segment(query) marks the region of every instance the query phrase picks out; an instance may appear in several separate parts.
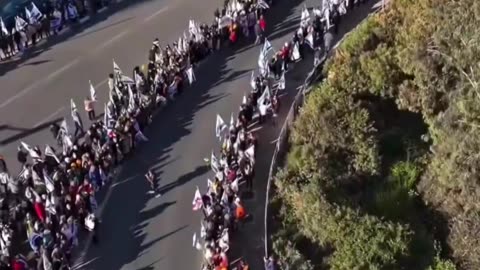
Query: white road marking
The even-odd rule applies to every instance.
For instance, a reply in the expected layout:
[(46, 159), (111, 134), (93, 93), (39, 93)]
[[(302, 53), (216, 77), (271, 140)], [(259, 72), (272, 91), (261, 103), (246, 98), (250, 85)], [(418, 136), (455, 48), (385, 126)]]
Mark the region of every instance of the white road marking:
[(100, 87), (108, 81), (108, 78), (105, 79), (99, 83), (98, 83), (95, 85), (94, 86), (95, 89)]
[(98, 52), (102, 50), (115, 42), (120, 39), (124, 36), (128, 34), (131, 31), (129, 30), (125, 30), (120, 33), (116, 35), (107, 41), (105, 42), (96, 49), (95, 52)]
[(37, 124), (33, 127), (36, 128), (37, 128), (42, 125), (48, 122), (49, 121), (55, 116), (65, 109), (65, 107), (63, 106), (61, 107), (51, 114), (42, 120)]
[(7, 106), (16, 100), (22, 97), (41, 85), (47, 83), (64, 72), (80, 62), (80, 61), (79, 57), (68, 64), (57, 70), (53, 72), (49, 75), (43, 79), (36, 82), (20, 91), (16, 94), (7, 99), (2, 103), (0, 105), (0, 109), (1, 109)]
[(166, 11), (167, 9), (168, 11), (168, 6), (164, 7), (157, 11), (151, 15), (144, 19), (144, 23), (145, 23), (151, 20), (157, 16), (158, 15)]
[[(127, 178), (120, 182), (116, 181), (117, 179), (118, 181), (118, 176), (120, 173), (121, 168), (120, 166), (113, 174), (113, 178), (112, 182), (108, 188), (107, 192), (106, 192), (105, 196), (95, 214), (98, 218), (101, 218), (102, 214), (106, 207), (108, 203), (112, 193), (114, 187), (120, 184), (133, 179), (134, 178), (138, 176), (138, 174), (135, 175)], [(83, 264), (83, 260), (84, 260), (91, 245), (93, 240), (93, 236), (92, 234), (88, 234), (87, 238), (86, 238), (84, 247), (77, 258), (76, 259), (74, 264), (79, 265)]]

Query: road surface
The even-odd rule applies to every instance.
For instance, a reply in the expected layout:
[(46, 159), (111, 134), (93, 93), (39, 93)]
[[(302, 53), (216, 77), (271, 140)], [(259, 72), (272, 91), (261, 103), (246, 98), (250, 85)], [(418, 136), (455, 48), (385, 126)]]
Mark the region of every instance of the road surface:
[[(199, 269), (202, 254), (191, 247), (193, 233), (199, 233), (201, 215), (191, 211), (191, 203), (196, 185), (204, 190), (210, 173), (203, 160), (218, 144), (214, 137), (215, 114), (219, 113), (227, 122), (231, 112), (237, 112), (243, 95), (249, 91), (250, 71), (255, 69), (260, 48), (240, 43), (238, 47), (225, 49), (208, 58), (196, 72), (197, 82), (184, 93), (175, 103), (159, 113), (146, 133), (151, 141), (139, 147), (133, 158), (120, 168), (116, 182), (103, 194), (100, 246), (89, 246), (89, 240), (79, 250), (78, 269)], [(81, 109), (84, 97), (88, 95), (88, 81), (92, 80), (101, 101), (107, 97), (106, 75), (112, 70), (112, 58), (129, 74), (135, 64), (143, 63), (152, 40), (156, 36), (162, 41), (174, 41), (186, 29), (188, 18), (210, 23), (214, 11), (223, 1), (211, 0), (203, 1), (200, 9), (198, 3), (189, 0), (139, 1), (132, 3), (124, 0), (114, 13), (101, 13), (95, 24), (58, 38), (60, 43), (50, 42), (44, 44), (26, 58), (0, 66), (2, 97), (0, 101), (0, 153), (10, 159), (8, 164), (12, 171), (18, 170), (15, 160), (16, 147), (21, 140), (33, 145), (54, 144), (47, 125), (69, 115), (69, 99), (73, 98)], [(254, 218), (234, 239), (233, 249), (237, 255), (246, 257), (251, 261), (260, 261), (263, 254), (263, 219), (264, 191), (273, 144), (279, 125), (260, 128), (260, 156), (257, 161), (254, 197), (245, 201)], [(290, 38), (293, 31), (297, 29), (300, 11), (305, 2), (280, 0), (267, 16), (267, 26), (270, 40), (277, 49)], [(302, 82), (313, 61), (307, 60), (287, 76), (288, 93), (284, 98), (283, 117), (296, 86)], [(161, 177), (159, 184), (164, 194), (161, 198), (153, 198), (146, 194), (148, 189), (143, 175), (150, 167)], [(307, 6), (313, 6), (312, 2), (306, 2)], [(100, 112), (103, 106), (99, 106), (96, 111)]]

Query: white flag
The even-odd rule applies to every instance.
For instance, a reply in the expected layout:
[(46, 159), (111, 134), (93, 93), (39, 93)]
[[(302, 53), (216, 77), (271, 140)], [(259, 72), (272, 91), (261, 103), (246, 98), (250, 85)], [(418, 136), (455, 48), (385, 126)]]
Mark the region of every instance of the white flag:
[[(231, 114), (230, 125), (230, 129), (234, 129), (235, 127), (235, 121), (233, 111)], [(229, 139), (228, 141), (230, 141)]]
[(45, 155), (45, 156), (49, 156), (55, 159), (57, 163), (61, 164), (59, 159), (56, 155), (52, 147), (48, 145), (46, 145), (45, 152), (44, 151)]
[(213, 181), (212, 183), (211, 179), (208, 178), (207, 181), (207, 187), (210, 188), (213, 186)]
[(193, 211), (197, 211), (201, 209), (203, 205), (203, 202), (201, 194), (198, 187), (196, 189), (192, 203), (192, 207)]
[(47, 169), (43, 169), (43, 176), (47, 190), (49, 193), (53, 192), (55, 188), (54, 187), (54, 183), (52, 179), (48, 174), (46, 170)]
[(292, 52), (291, 60), (294, 61), (296, 61), (300, 59), (299, 45), (298, 42), (295, 42)]
[(262, 94), (258, 99), (257, 102), (259, 106), (262, 104), (269, 104), (270, 102), (271, 97), (269, 87), (268, 89), (268, 85)]
[(15, 27), (16, 31), (20, 32), (21, 31), (27, 26), (27, 22), (21, 18), (22, 17), (17, 16), (15, 18)]
[(217, 138), (221, 138), (222, 133), (226, 127), (225, 123), (219, 114), (217, 114), (216, 118), (216, 122), (215, 133)]
[(322, 13), (320, 9), (319, 8), (315, 8), (314, 7), (313, 12), (314, 15), (319, 17), (322, 16)]
[(192, 247), (195, 247), (197, 242), (197, 238), (196, 233), (194, 233), (192, 239)]
[(262, 49), (265, 55), (267, 55), (268, 52), (273, 49), (273, 47), (270, 42), (266, 39), (265, 38), (263, 49)]
[(128, 85), (129, 84), (135, 84), (135, 81), (131, 78), (123, 74), (122, 70), (120, 68), (114, 60), (113, 61), (113, 65), (114, 79), (118, 81)]
[(64, 135), (68, 135), (69, 134), (68, 125), (66, 119), (64, 118), (60, 126), (60, 131), (62, 131)]
[(206, 236), (206, 230), (203, 224), (203, 222), (201, 222), (201, 229), (200, 234), (201, 238), (205, 238)]
[(252, 161), (252, 163), (254, 163), (255, 153), (255, 145), (251, 145), (245, 152), (246, 157)]
[(258, 0), (257, 3), (257, 8), (265, 9), (269, 9), (270, 8), (268, 4), (264, 1), (266, 0)]
[(307, 26), (309, 21), (310, 21), (310, 14), (307, 8), (306, 7), (305, 5), (304, 7), (301, 14), (301, 27), (305, 27)]
[(230, 185), (231, 188), (234, 193), (238, 193), (239, 189), (239, 178), (237, 177)]
[(191, 84), (195, 81), (196, 81), (196, 78), (192, 67), (191, 67), (187, 69), (186, 72), (190, 85)]
[(32, 6), (31, 13), (32, 17), (34, 17), (35, 18), (37, 22), (41, 21), (41, 20), (43, 17), (43, 15), (37, 7), (35, 3), (33, 2), (32, 1)]
[(113, 61), (113, 67), (114, 75), (122, 75), (123, 73), (119, 66), (116, 63), (114, 59)]
[(74, 102), (72, 98), (71, 101), (71, 115), (74, 122), (77, 123), (83, 130), (83, 124), (79, 114), (77, 110), (76, 104)]
[(97, 99), (96, 92), (94, 86), (93, 86), (91, 81), (89, 81), (90, 89), (90, 96), (92, 101), (96, 101)]
[(252, 71), (251, 76), (250, 84), (252, 88), (253, 89), (257, 88), (256, 87), (256, 85), (254, 71)]
[(4, 34), (5, 35), (9, 35), (9, 33), (4, 23), (4, 22), (0, 16), (0, 26), (1, 30)]
[(33, 159), (39, 159), (41, 158), (35, 150), (29, 145), (22, 141), (21, 142), (22, 147), (26, 150)]
[(25, 9), (25, 16), (28, 21), (31, 21), (32, 16), (30, 12), (26, 6)]
[(128, 85), (127, 88), (128, 88), (129, 100), (128, 106), (128, 110), (132, 112), (135, 111), (136, 107), (136, 104), (133, 92), (130, 85)]
[(219, 162), (214, 153), (212, 149), (210, 161), (210, 163), (212, 171), (216, 173), (219, 171)]
[(277, 89), (282, 90), (286, 89), (285, 73), (286, 72), (282, 72), (282, 74), (279, 80), (277, 85)]
[(71, 112), (76, 112), (77, 110), (76, 104), (74, 102), (72, 98), (70, 103), (71, 107)]
[(312, 33), (308, 33), (306, 37), (305, 38), (306, 43), (313, 49), (314, 49), (314, 42), (313, 35)]
[(244, 95), (242, 99), (242, 105), (246, 105), (247, 103), (247, 99), (245, 95)]
[(266, 76), (267, 72), (267, 59), (265, 54), (263, 50), (264, 49), (262, 49), (259, 56), (258, 60), (258, 64), (260, 73), (264, 76)]

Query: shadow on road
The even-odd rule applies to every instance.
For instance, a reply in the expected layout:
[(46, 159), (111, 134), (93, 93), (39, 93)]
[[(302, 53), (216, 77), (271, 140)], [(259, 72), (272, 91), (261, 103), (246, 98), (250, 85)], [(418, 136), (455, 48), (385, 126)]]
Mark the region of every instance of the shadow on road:
[[(84, 33), (83, 32), (94, 25), (106, 20), (115, 13), (133, 6), (140, 5), (148, 1), (153, 1), (151, 0), (124, 0), (121, 2), (112, 4), (106, 9), (87, 19), (85, 22), (69, 26), (70, 27), (57, 36), (52, 36), (46, 40), (42, 41), (35, 46), (28, 48), (19, 58), (15, 58), (5, 62), (0, 62), (0, 77), (15, 69), (20, 67), (26, 61), (31, 58), (39, 55), (46, 51), (51, 50), (53, 46), (73, 37), (77, 38), (85, 36), (125, 22), (133, 19), (132, 17), (116, 22), (96, 30)], [(83, 34), (76, 36), (81, 33)]]
[[(236, 54), (253, 47), (250, 41), (244, 40), (235, 47), (225, 48), (209, 57), (196, 72), (197, 82), (186, 90), (173, 104), (155, 116), (152, 124), (145, 133), (150, 140), (147, 144), (141, 145), (132, 158), (120, 170), (118, 181), (123, 182), (115, 187), (103, 214), (100, 232), (103, 244), (88, 250), (80, 261), (91, 261), (90, 265), (78, 269), (122, 269), (133, 262), (153, 245), (188, 227), (185, 225), (152, 241), (145, 243), (146, 235), (145, 229), (154, 217), (159, 215), (176, 202), (168, 202), (148, 211), (144, 211), (151, 197), (144, 195), (148, 189), (143, 174), (151, 167), (160, 179), (163, 173), (161, 169), (171, 162), (172, 150), (181, 139), (191, 133), (192, 122), (197, 112), (205, 106), (213, 105), (228, 94), (213, 95), (208, 92), (215, 86), (229, 82), (247, 74), (249, 70), (236, 71), (227, 67), (227, 60), (235, 58)], [(270, 143), (278, 137), (278, 131), (296, 91), (296, 86), (301, 85), (307, 73), (312, 67), (312, 59), (308, 59), (298, 64), (299, 68), (287, 74), (288, 95), (282, 101), (282, 112), (276, 121), (277, 125), (266, 126), (259, 132), (261, 153), (256, 165), (255, 192), (254, 198), (247, 202), (247, 207), (253, 215), (253, 222), (245, 224), (244, 228), (233, 235), (232, 260), (235, 256), (247, 258), (253, 269), (262, 269), (261, 259), (263, 254), (263, 211), (268, 170), (274, 145)], [(273, 30), (271, 37), (280, 37), (288, 33), (284, 28), (294, 30), (298, 24), (300, 0), (280, 2), (267, 13), (268, 28)], [(176, 188), (204, 175), (209, 171), (208, 167), (200, 166), (182, 176), (176, 181), (161, 187), (162, 193), (171, 191)], [(337, 39), (353, 27), (370, 12), (371, 8), (369, 3), (351, 14), (342, 22)], [(169, 247), (177, 250), (192, 248), (185, 243), (178, 243), (179, 246)], [(202, 127), (211, 126), (210, 118), (206, 123), (195, 123)], [(141, 269), (149, 270), (154, 269), (155, 262)], [(184, 259), (181, 253), (174, 259)], [(189, 159), (188, 157), (180, 156), (175, 158)]]

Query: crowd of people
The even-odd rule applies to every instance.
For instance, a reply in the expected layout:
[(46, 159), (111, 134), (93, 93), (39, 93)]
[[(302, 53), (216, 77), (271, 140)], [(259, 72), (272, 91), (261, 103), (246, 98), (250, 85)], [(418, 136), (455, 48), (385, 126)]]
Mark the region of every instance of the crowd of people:
[[(288, 70), (290, 63), (302, 60), (304, 56), (304, 50), (309, 47), (316, 53), (324, 53), (329, 50), (329, 46), (325, 44), (324, 35), (327, 31), (336, 32), (340, 16), (347, 7), (332, 2), (326, 9), (314, 8), (312, 14), (305, 7), (302, 12), (300, 27), (294, 34), (290, 42), (285, 43), (283, 47), (276, 51), (267, 39), (261, 36), (263, 45), (258, 62), (260, 73), (256, 76), (252, 72), (251, 83), (251, 93), (246, 97), (244, 96), (237, 118), (232, 115), (228, 126), (219, 114), (216, 123), (216, 135), (222, 143), (217, 156), (213, 151), (208, 161), (214, 174), (213, 180), (207, 179), (207, 191), (202, 193), (197, 186), (192, 203), (194, 211), (202, 211), (203, 215), (200, 232), (200, 237), (195, 233), (193, 239), (193, 246), (203, 252), (204, 258), (203, 270), (226, 270), (230, 269), (245, 270), (250, 269), (248, 263), (242, 259), (233, 265), (229, 258), (230, 242), (230, 234), (241, 228), (243, 223), (248, 219), (249, 215), (242, 200), (239, 186), (245, 183), (247, 193), (253, 190), (253, 180), (255, 176), (255, 162), (256, 150), (259, 144), (257, 136), (252, 130), (256, 124), (261, 124), (269, 119), (274, 122), (280, 108), (279, 94), (286, 88), (285, 74)], [(270, 270), (279, 269), (274, 256), (264, 257), (265, 269)]]
[(111, 0), (49, 0), (42, 1), (42, 5), (39, 10), (34, 1), (28, 4), (14, 16), (13, 20), (6, 22), (0, 18), (0, 60), (8, 59), (31, 46), (35, 46), (39, 40), (48, 38), (59, 33), (65, 27), (78, 24), (80, 19), (89, 14), (93, 15), (97, 10), (110, 4)]
[[(99, 241), (98, 230), (100, 223), (96, 213), (98, 206), (96, 194), (111, 181), (117, 165), (130, 155), (138, 144), (149, 141), (143, 132), (151, 121), (156, 108), (172, 101), (181, 93), (187, 83), (192, 84), (195, 80), (193, 66), (226, 43), (235, 44), (239, 37), (255, 37), (257, 43), (264, 44), (259, 60), (259, 76), (252, 75), (252, 92), (244, 98), (237, 119), (232, 116), (228, 127), (221, 117), (217, 116), (216, 135), (223, 140), (219, 158), (213, 152), (208, 162), (215, 174), (214, 181), (208, 181), (208, 190), (203, 196), (197, 188), (195, 193), (194, 210), (203, 210), (204, 216), (201, 234), (204, 244), (200, 246), (200, 238), (195, 240), (195, 246), (204, 251), (205, 269), (228, 269), (229, 233), (239, 228), (248, 215), (239, 194), (239, 185), (245, 181), (248, 190), (252, 191), (256, 150), (258, 144), (256, 135), (248, 128), (257, 119), (262, 123), (270, 114), (275, 118), (280, 106), (277, 93), (285, 88), (285, 74), (290, 62), (300, 60), (303, 56), (303, 49), (309, 46), (315, 49), (320, 46), (321, 34), (335, 21), (335, 17), (324, 19), (324, 13), (314, 12), (314, 19), (302, 12), (301, 30), (296, 32), (293, 39), (276, 52), (265, 36), (266, 21), (263, 15), (271, 3), (253, 0), (239, 1), (234, 0), (215, 12), (214, 22), (209, 26), (190, 21), (188, 28), (189, 35), (183, 35), (179, 41), (161, 48), (159, 39), (155, 39), (148, 54), (149, 64), (145, 67), (134, 67), (132, 77), (126, 76), (115, 62), (108, 79), (109, 99), (104, 106), (104, 119), (97, 119), (94, 108), (98, 101), (93, 86), (84, 102), (91, 124), (86, 130), (75, 103), (71, 99), (71, 119), (64, 119), (60, 125), (52, 124), (51, 131), (58, 145), (54, 147), (46, 145), (43, 153), (39, 146), (31, 146), (24, 142), (18, 147), (17, 160), (22, 166), (21, 172), (15, 176), (10, 173), (4, 160), (0, 158), (0, 246), (1, 250), (0, 269), (45, 269), (70, 269), (72, 251), (79, 243), (80, 233), (85, 232), (91, 233), (95, 244)], [(153, 192), (157, 189), (154, 175), (146, 173)], [(21, 247), (24, 239), (28, 239), (29, 248)], [(241, 261), (241, 269), (248, 269), (248, 263)], [(268, 259), (265, 264), (274, 265), (273, 259)], [(338, 9), (334, 4), (328, 8)]]

